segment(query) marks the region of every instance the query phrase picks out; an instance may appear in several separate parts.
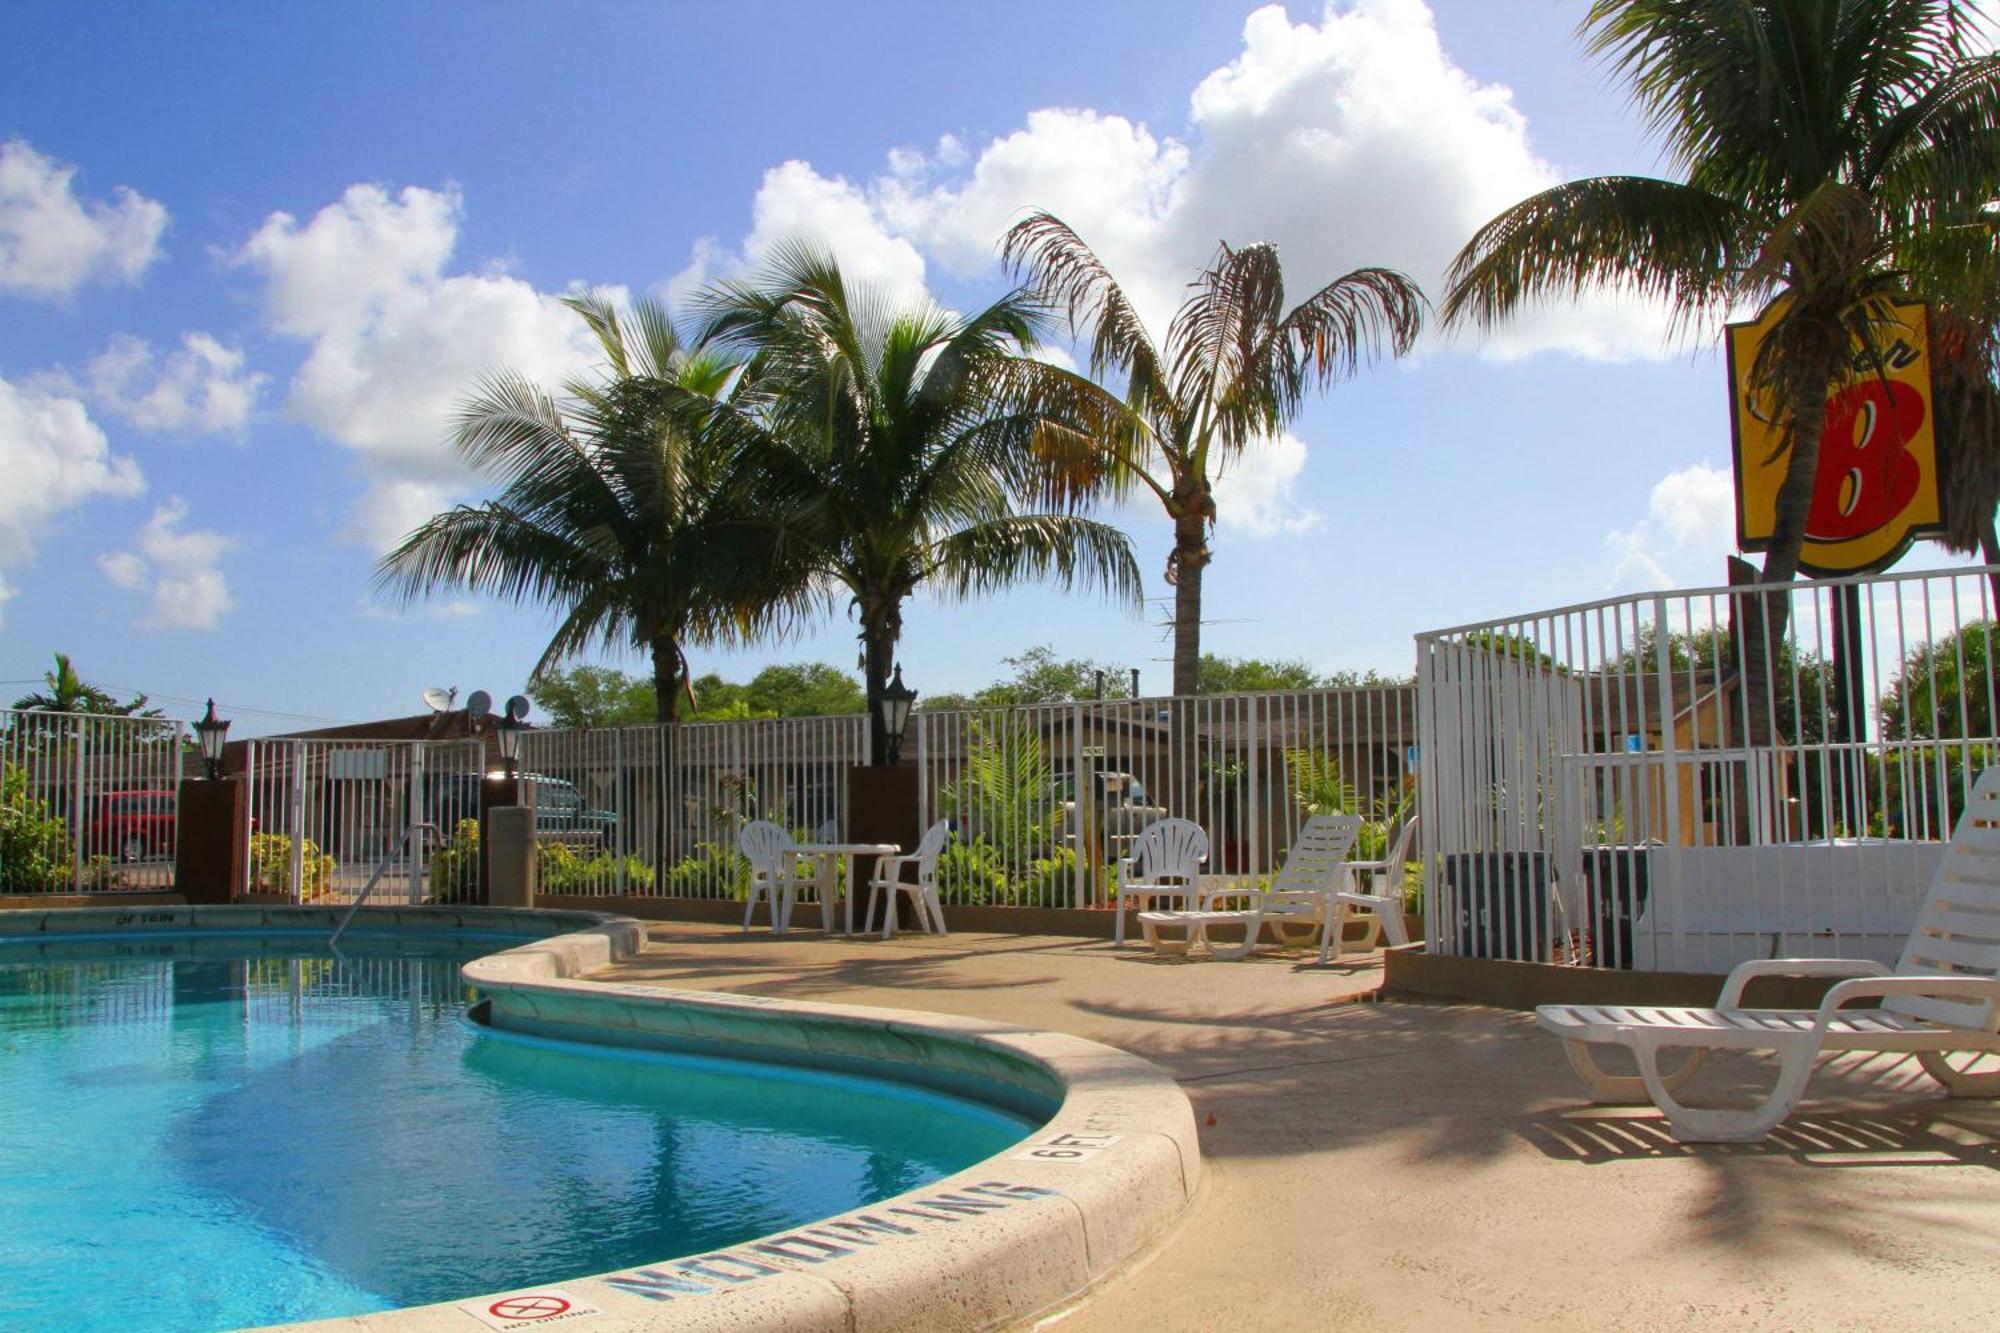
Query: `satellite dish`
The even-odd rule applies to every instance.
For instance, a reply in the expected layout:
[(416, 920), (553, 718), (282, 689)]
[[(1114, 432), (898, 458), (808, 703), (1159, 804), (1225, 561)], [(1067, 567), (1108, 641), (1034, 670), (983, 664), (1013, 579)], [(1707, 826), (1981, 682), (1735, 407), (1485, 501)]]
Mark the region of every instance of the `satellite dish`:
[(450, 710), (454, 704), (457, 694), (457, 688), (427, 687), (422, 692), (423, 702), (435, 712), (442, 713)]
[(524, 696), (518, 694), (509, 698), (506, 704), (506, 716), (516, 722), (524, 721), (530, 712), (530, 701)]
[(467, 701), (467, 711), (470, 716), (476, 719), (481, 718), (490, 713), (492, 701), (489, 693), (483, 689), (479, 689), (472, 692)]

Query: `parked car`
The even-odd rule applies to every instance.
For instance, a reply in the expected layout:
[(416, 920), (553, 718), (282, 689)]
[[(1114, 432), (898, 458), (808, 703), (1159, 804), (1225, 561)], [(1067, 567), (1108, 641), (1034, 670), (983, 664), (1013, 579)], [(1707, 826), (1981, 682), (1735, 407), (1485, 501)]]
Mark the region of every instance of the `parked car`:
[[(616, 811), (589, 808), (576, 784), (567, 780), (540, 774), (522, 774), (523, 782), (533, 782), (537, 833), (584, 841), (611, 842), (619, 820)], [(479, 818), (481, 777), (471, 774), (434, 774), (426, 776), (426, 817), (439, 828), (446, 841), (453, 837), (460, 820)]]
[(84, 848), (87, 855), (113, 855), (128, 863), (154, 856), (170, 856), (174, 853), (177, 812), (176, 794), (168, 790), (127, 790), (103, 793), (96, 797), (84, 830)]
[[(1155, 821), (1167, 817), (1169, 812), (1162, 806), (1152, 804), (1144, 784), (1133, 774), (1100, 770), (1096, 773), (1098, 826), (1103, 850), (1108, 856), (1121, 856), (1139, 832)], [(1073, 847), (1081, 825), (1075, 797), (1075, 778), (1063, 777), (1059, 783), (1062, 838), (1065, 844)]]

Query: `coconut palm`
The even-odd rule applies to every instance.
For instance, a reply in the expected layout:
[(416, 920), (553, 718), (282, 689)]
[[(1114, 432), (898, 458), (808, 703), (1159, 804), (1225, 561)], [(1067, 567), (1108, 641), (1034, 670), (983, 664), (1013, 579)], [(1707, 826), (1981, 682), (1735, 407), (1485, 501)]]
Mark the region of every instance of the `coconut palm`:
[(904, 604), (918, 589), (962, 599), (1040, 577), (1139, 606), (1140, 579), (1125, 534), (1080, 512), (1090, 478), (1065, 468), (1105, 426), (1092, 385), (1023, 354), (1035, 345), (1048, 311), (1019, 290), (968, 317), (925, 304), (896, 305), (881, 291), (849, 282), (831, 256), (803, 244), (781, 247), (761, 277), (719, 286), (707, 296), (708, 336), (751, 357), (743, 387), (715, 420), (728, 420), (739, 438), (765, 440), (776, 452), (762, 479), (769, 502), (810, 550), (822, 588), (845, 589), (859, 623), (874, 763), (887, 759), (878, 709), (902, 633)]
[(716, 349), (682, 340), (665, 306), (642, 299), (625, 314), (595, 296), (565, 301), (586, 322), (608, 361), (595, 377), (569, 382), (561, 402), (517, 374), (500, 374), (485, 382), (463, 407), (452, 442), (459, 455), (503, 486), (497, 498), (440, 513), (407, 536), (378, 566), (377, 583), (408, 601), (440, 591), (461, 589), (554, 609), (561, 621), (533, 671), (537, 678), (564, 659), (591, 646), (635, 648), (650, 655), (656, 716), (671, 722), (687, 683), (687, 644), (737, 641), (772, 627), (803, 604), (805, 582), (782, 568), (785, 548), (748, 498), (758, 456), (703, 434), (685, 403), (724, 397), (742, 367)]
[(1095, 253), (1066, 223), (1044, 211), (1017, 222), (1003, 241), (1003, 257), (1090, 338), (1089, 374), (1122, 376), (1124, 409), (1117, 431), (1107, 438), (1112, 486), (1146, 489), (1159, 498), (1175, 528), (1165, 578), (1175, 588), (1173, 690), (1179, 696), (1199, 691), (1202, 577), (1213, 556), (1208, 541), (1216, 516), (1214, 476), (1246, 450), (1276, 435), (1295, 419), (1308, 389), (1325, 389), (1386, 348), (1395, 356), (1407, 352), (1420, 334), (1426, 302), (1409, 278), (1386, 268), (1360, 268), (1340, 277), (1288, 310), (1276, 246), (1221, 247), (1169, 324), (1163, 350), (1146, 329), (1133, 303)]
[(1782, 297), (1781, 313), (1750, 372), (1752, 389), (1773, 406), (1789, 453), (1763, 572), (1768, 583), (1795, 577), (1817, 469), (1828, 393), (1856, 358), (1871, 358), (1889, 297), (1908, 293), (1897, 259), (1932, 229), (1991, 198), (2000, 162), (2000, 63), (1968, 49), (1965, 6), (1954, 0), (1595, 0), (1580, 27), (1592, 51), (1625, 77), (1683, 179), (1613, 176), (1574, 181), (1536, 194), (1485, 224), (1455, 259), (1442, 312), (1445, 322), (1493, 327), (1530, 302), (1603, 284), (1667, 301), (1687, 330)]
[(76, 671), (69, 655), (57, 652), (54, 656), (54, 668), (43, 675), (44, 689), (17, 699), (12, 706), (18, 710), (158, 718), (162, 716), (160, 709), (148, 707), (149, 699), (142, 693), (123, 705), (107, 690), (84, 681)]

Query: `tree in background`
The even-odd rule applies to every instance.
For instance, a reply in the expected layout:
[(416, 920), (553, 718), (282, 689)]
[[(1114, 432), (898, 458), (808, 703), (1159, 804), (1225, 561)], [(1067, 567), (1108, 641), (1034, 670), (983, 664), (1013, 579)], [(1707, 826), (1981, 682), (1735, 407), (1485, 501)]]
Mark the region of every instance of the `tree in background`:
[[(782, 247), (760, 281), (723, 285), (707, 299), (710, 336), (750, 357), (746, 377), (723, 417), (771, 458), (761, 478), (801, 541), (822, 589), (844, 588), (860, 626), (867, 700), (886, 688), (902, 632), (904, 603), (919, 589), (963, 599), (1038, 578), (1089, 588), (1137, 609), (1141, 582), (1124, 532), (1080, 513), (1088, 490), (1052, 462), (1101, 428), (1064, 415), (1091, 404), (1075, 394), (1075, 377), (1024, 355), (1041, 336), (1046, 315), (1035, 299), (1017, 290), (968, 317), (929, 306), (894, 307), (879, 293), (848, 283), (835, 259), (807, 246)], [(878, 764), (886, 758), (886, 736), (870, 709), (870, 756)]]
[(673, 721), (687, 680), (687, 644), (740, 642), (775, 627), (806, 605), (807, 579), (784, 566), (784, 542), (750, 492), (765, 462), (757, 440), (719, 439), (702, 431), (706, 420), (688, 401), (711, 404), (727, 395), (742, 367), (705, 344), (683, 342), (664, 306), (642, 299), (626, 315), (596, 296), (565, 301), (590, 327), (609, 363), (595, 378), (569, 382), (561, 403), (519, 375), (503, 374), (487, 382), (464, 406), (452, 445), (469, 464), (503, 484), (498, 498), (438, 514), (408, 536), (378, 567), (378, 582), (409, 600), (448, 588), (551, 607), (562, 619), (534, 670), (538, 678), (568, 656), (594, 646), (635, 648), (650, 655), (655, 717)]
[[(788, 717), (846, 716), (864, 712), (865, 701), (859, 684), (850, 676), (825, 663), (772, 665), (763, 669), (747, 683), (732, 683), (715, 673), (707, 673), (691, 681), (694, 708), (682, 711), (682, 721), (704, 721)], [(530, 696), (549, 717), (550, 725), (561, 728), (607, 727), (647, 723), (654, 720), (651, 682), (612, 668), (580, 666), (547, 673), (530, 686)]]
[(654, 722), (656, 715), (655, 697), (651, 682), (612, 668), (582, 665), (570, 669), (544, 672), (529, 687), (528, 694), (554, 728), (572, 729), (622, 726)]
[(1176, 534), (1165, 577), (1175, 587), (1173, 694), (1189, 696), (1200, 689), (1200, 627), (1204, 570), (1213, 557), (1207, 540), (1215, 522), (1214, 477), (1243, 451), (1277, 435), (1296, 418), (1308, 389), (1326, 389), (1384, 350), (1399, 357), (1415, 345), (1426, 307), (1422, 292), (1405, 275), (1385, 268), (1364, 268), (1345, 274), (1288, 310), (1276, 246), (1220, 247), (1215, 261), (1199, 275), (1157, 346), (1130, 300), (1095, 253), (1064, 221), (1039, 211), (1014, 226), (1003, 240), (1003, 258), (1070, 318), (1072, 329), (1089, 331), (1091, 377), (1122, 376), (1123, 412), (1100, 441), (1105, 478), (1116, 491), (1150, 490), (1163, 505)]
[(146, 717), (151, 718), (164, 717), (160, 709), (148, 706), (148, 699), (144, 692), (121, 704), (110, 692), (83, 680), (75, 670), (69, 654), (55, 653), (53, 670), (43, 674), (44, 689), (16, 700), (12, 706), (17, 710)]

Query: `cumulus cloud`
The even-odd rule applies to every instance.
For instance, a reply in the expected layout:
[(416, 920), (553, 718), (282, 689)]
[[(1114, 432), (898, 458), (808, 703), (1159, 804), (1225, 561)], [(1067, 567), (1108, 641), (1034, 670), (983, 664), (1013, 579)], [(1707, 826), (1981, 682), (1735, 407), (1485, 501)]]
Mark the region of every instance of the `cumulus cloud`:
[(1299, 500), (1294, 490), (1307, 460), (1307, 443), (1288, 431), (1275, 439), (1255, 442), (1221, 471), (1214, 484), (1218, 527), (1237, 529), (1252, 537), (1266, 537), (1310, 531), (1323, 525), (1324, 515)]
[(265, 312), (273, 330), (310, 346), (286, 393), (285, 409), (323, 436), (356, 452), (370, 485), (350, 518), (350, 533), (373, 549), (383, 550), (471, 483), (449, 446), (453, 414), (482, 376), (506, 369), (552, 387), (597, 359), (585, 328), (557, 299), (498, 267), (448, 274), (464, 211), (458, 191), (409, 187), (393, 195), (377, 185), (355, 185), (304, 223), (287, 213), (273, 213), (238, 251), (235, 261), (263, 276)]
[[(864, 184), (822, 177), (795, 161), (768, 176), (759, 197), (758, 230), (782, 197), (836, 213), (843, 244), (858, 253), (888, 254), (904, 242), (943, 265), (966, 274), (989, 271), (1000, 235), (1027, 210), (1042, 207), (1064, 218), (1099, 252), (1159, 336), (1195, 270), (1212, 258), (1220, 241), (1278, 243), (1297, 296), (1358, 266), (1401, 268), (1435, 297), (1458, 246), (1493, 214), (1562, 178), (1533, 148), (1527, 124), (1505, 86), (1477, 82), (1450, 59), (1424, 0), (1333, 0), (1315, 20), (1293, 23), (1280, 5), (1258, 9), (1245, 20), (1240, 51), (1191, 90), (1185, 138), (1159, 134), (1143, 124), (1088, 108), (1044, 108), (976, 151), (949, 135), (929, 151), (896, 149), (879, 175)], [(1530, 313), (1480, 344), (1484, 354), (1508, 358), (1555, 350), (1595, 360), (1662, 355), (1669, 320), (1654, 306), (1608, 294)]]
[(1673, 588), (1717, 582), (1723, 558), (1735, 550), (1734, 486), (1731, 470), (1702, 463), (1674, 470), (1653, 487), (1646, 515), (1632, 526), (1607, 535), (1606, 544), (1615, 560), (1610, 587), (1617, 590)]
[(0, 610), (16, 591), (7, 580), (7, 573), (30, 562), (41, 534), (59, 514), (95, 496), (134, 496), (145, 488), (140, 471), (133, 459), (112, 453), (103, 431), (91, 419), (83, 401), (36, 385), (14, 385), (0, 378), (0, 517)]
[(117, 336), (86, 368), (85, 381), (94, 404), (143, 431), (168, 434), (241, 433), (269, 376), (247, 370), (245, 354), (200, 331), (183, 334), (179, 349), (160, 356), (147, 341), (128, 335)]
[(898, 305), (927, 300), (924, 259), (910, 239), (892, 233), (883, 225), (876, 202), (861, 188), (840, 177), (822, 177), (806, 162), (791, 160), (766, 171), (752, 205), (752, 228), (738, 249), (730, 250), (713, 237), (698, 239), (690, 264), (663, 284), (668, 299), (677, 305), (708, 280), (761, 267), (784, 242), (804, 239), (825, 248), (839, 260), (846, 280), (875, 287)]
[(79, 197), (75, 189), (76, 168), (41, 154), (24, 140), (14, 139), (0, 145), (0, 292), (45, 299), (66, 298), (88, 281), (135, 281), (157, 257), (169, 214), (163, 205), (121, 185), (109, 201)]
[(178, 496), (156, 507), (134, 538), (135, 550), (112, 551), (98, 557), (98, 568), (113, 585), (127, 591), (148, 594), (147, 607), (133, 623), (140, 630), (215, 630), (224, 614), (235, 606), (219, 562), (236, 544), (233, 539), (212, 530), (183, 530), (189, 506)]

